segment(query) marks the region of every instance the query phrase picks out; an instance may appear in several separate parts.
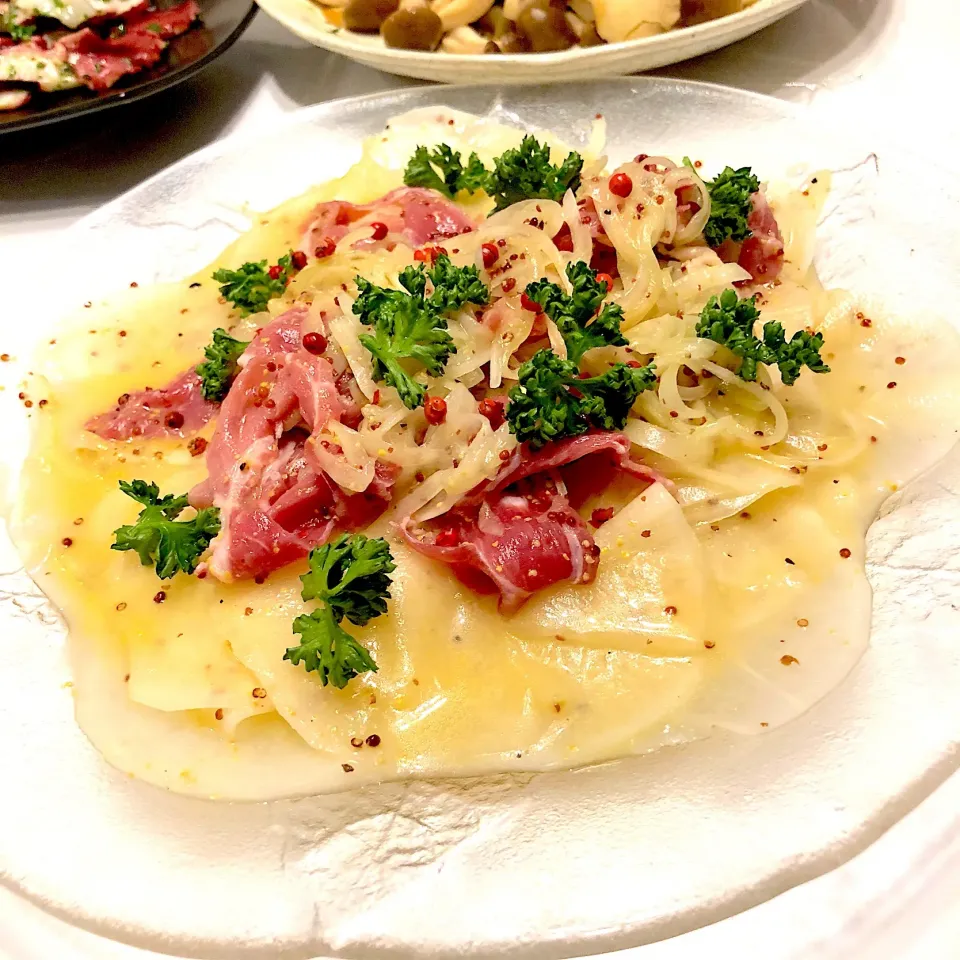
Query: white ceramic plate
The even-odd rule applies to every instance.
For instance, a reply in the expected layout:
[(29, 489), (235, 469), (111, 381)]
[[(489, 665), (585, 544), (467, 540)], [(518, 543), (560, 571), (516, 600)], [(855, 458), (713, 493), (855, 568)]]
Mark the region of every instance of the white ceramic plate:
[[(842, 684), (794, 722), (757, 737), (722, 736), (576, 772), (385, 785), (333, 796), (260, 804), (216, 804), (165, 793), (108, 768), (74, 725), (61, 623), (5, 545), (0, 548), (0, 757), (5, 781), (0, 797), (0, 874), (4, 882), (65, 918), (113, 938), (167, 952), (206, 957), (407, 956), (554, 956), (598, 952), (672, 936), (747, 908), (844, 861), (880, 834), (958, 767), (960, 755), (960, 614), (953, 605), (960, 592), (960, 456), (956, 450), (934, 473), (900, 493), (870, 532), (868, 569), (875, 592), (871, 648)], [(882, 143), (851, 140), (776, 101), (718, 87), (643, 78), (563, 87), (422, 89), (313, 107), (254, 140), (224, 141), (175, 165), (91, 216), (58, 243), (56, 284), (47, 272), (21, 278), (7, 290), (6, 316), (30, 319), (4, 331), (4, 349), (20, 357), (69, 308), (135, 280), (142, 284), (189, 274), (210, 260), (247, 223), (240, 206), (265, 209), (316, 181), (338, 175), (359, 155), (360, 140), (406, 109), (441, 103), (529, 128), (546, 127), (581, 143), (598, 103), (604, 104), (613, 160), (644, 150), (754, 166), (766, 177), (827, 165), (837, 171), (837, 192), (823, 223), (817, 260), (825, 281), (884, 297), (894, 311), (941, 311), (960, 295), (953, 257), (960, 244), (957, 224), (945, 214), (960, 202), (957, 178)], [(13, 461), (23, 449), (23, 418), (10, 373), (0, 400), (3, 447)]]
[(313, 0), (259, 0), (260, 7), (296, 34), (314, 44), (370, 66), (398, 75), (451, 83), (538, 83), (568, 80), (591, 80), (601, 77), (625, 75), (674, 63), (713, 51), (755, 33), (803, 4), (807, 0), (759, 0), (742, 12), (692, 27), (673, 31), (652, 37), (582, 49), (578, 48), (553, 53), (504, 55), (470, 55), (388, 49), (378, 34), (368, 35), (350, 32), (334, 26), (325, 18), (322, 7)]

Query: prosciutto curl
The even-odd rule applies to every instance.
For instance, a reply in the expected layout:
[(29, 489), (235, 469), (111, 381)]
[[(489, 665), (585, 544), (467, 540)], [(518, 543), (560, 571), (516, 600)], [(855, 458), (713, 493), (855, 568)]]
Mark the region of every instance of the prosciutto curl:
[(387, 230), (379, 239), (365, 238), (355, 242), (352, 248), (361, 250), (392, 249), (401, 242), (416, 249), (428, 243), (442, 241), (473, 230), (476, 226), (457, 206), (434, 191), (418, 188), (401, 187), (368, 204), (358, 205), (345, 201), (330, 201), (318, 204), (304, 227), (302, 249), (319, 257), (326, 250), (331, 253), (330, 242), (335, 244), (348, 234), (362, 227), (381, 223)]
[(314, 454), (315, 437), (330, 421), (357, 421), (360, 412), (345, 384), (345, 372), (334, 365), (343, 358), (312, 354), (302, 346), (301, 327), (309, 311), (298, 305), (260, 330), (240, 359), (240, 371), (223, 402), (215, 431), (207, 450), (208, 478), (190, 492), (190, 503), (197, 508), (212, 506), (220, 508), (221, 532), (214, 542), (209, 571), (221, 581), (264, 576), (307, 555), (311, 548), (323, 544), (336, 530), (355, 530), (367, 526), (387, 507), (396, 473), (391, 466), (378, 462), (372, 483), (363, 492), (347, 494), (319, 467)]
[(122, 395), (113, 409), (90, 419), (85, 425), (86, 429), (104, 439), (117, 440), (129, 440), (135, 438), (153, 439), (162, 437), (181, 438), (196, 432), (217, 414), (218, 406), (202, 397), (201, 380), (192, 367), (163, 388), (150, 388)]
[(425, 555), (450, 565), (459, 579), (478, 592), (499, 592), (502, 611), (514, 612), (536, 591), (561, 582), (590, 583), (596, 576), (599, 550), (587, 526), (575, 508), (590, 494), (601, 492), (619, 472), (648, 483), (660, 479), (656, 473), (630, 458), (630, 441), (624, 434), (598, 432), (555, 442), (535, 452), (525, 445), (519, 447), (493, 480), (474, 491), (448, 513), (425, 525), (409, 517), (400, 522), (400, 532), (412, 548)]
[(762, 190), (753, 194), (751, 198), (752, 208), (747, 220), (750, 236), (740, 243), (727, 239), (716, 251), (723, 261), (729, 263), (735, 262), (750, 274), (753, 283), (768, 283), (776, 280), (783, 268), (784, 256), (784, 241), (772, 209)]

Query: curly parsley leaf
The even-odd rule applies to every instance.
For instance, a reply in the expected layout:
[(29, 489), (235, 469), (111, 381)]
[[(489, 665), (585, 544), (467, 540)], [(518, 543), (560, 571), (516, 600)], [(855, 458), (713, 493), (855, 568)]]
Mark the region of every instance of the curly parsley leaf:
[(362, 626), (386, 611), (392, 572), (395, 566), (388, 544), (382, 539), (370, 539), (360, 534), (342, 535), (332, 542), (311, 551), (309, 558), (310, 571), (301, 576), (303, 600), (321, 600), (323, 606), (309, 614), (300, 616), (293, 622), (293, 632), (301, 636), (301, 643), (287, 649), (283, 658), (297, 665), (303, 662), (307, 672), (318, 672), (322, 685), (330, 684), (341, 689), (354, 677), (363, 672), (377, 672), (378, 666), (365, 648), (341, 627), (343, 618)]
[(485, 306), (489, 299), (489, 291), (480, 279), (478, 270), (475, 266), (459, 267), (455, 266), (447, 255), (439, 254), (426, 273), (433, 285), (433, 291), (426, 303), (433, 309), (440, 312), (456, 312), (468, 303)]
[(718, 247), (727, 239), (742, 241), (751, 235), (747, 222), (752, 209), (752, 196), (761, 186), (749, 167), (743, 167), (735, 170), (728, 166), (712, 181), (705, 181), (711, 200), (711, 210), (709, 219), (704, 230), (704, 237), (711, 247)]
[(587, 351), (596, 347), (626, 345), (627, 341), (620, 330), (623, 317), (622, 309), (614, 304), (601, 305), (607, 293), (605, 284), (597, 280), (597, 272), (583, 262), (569, 263), (565, 271), (573, 287), (571, 295), (565, 295), (559, 286), (545, 280), (536, 281), (528, 285), (525, 291), (527, 297), (539, 303), (550, 318), (554, 321), (566, 344), (568, 357), (576, 365)]
[(433, 189), (452, 199), (461, 190), (473, 193), (484, 188), (488, 173), (476, 153), (471, 153), (465, 168), (460, 152), (452, 150), (448, 145), (442, 144), (431, 150), (424, 146), (418, 146), (415, 151), (404, 172), (404, 183), (408, 186)]
[(22, 43), (27, 41), (36, 33), (36, 26), (32, 24), (22, 23), (16, 23), (12, 10), (9, 14), (5, 24), (0, 24), (0, 27), (8, 32), (15, 43)]
[(518, 375), (519, 383), (510, 392), (506, 415), (511, 430), (521, 442), (528, 442), (536, 449), (551, 441), (582, 434), (593, 428), (618, 431), (625, 426), (630, 409), (640, 393), (655, 386), (656, 376), (654, 364), (635, 368), (619, 362), (599, 376), (582, 378), (574, 361), (561, 359), (549, 349), (539, 351), (519, 368)]
[(813, 373), (830, 373), (830, 368), (822, 359), (820, 352), (824, 343), (822, 334), (802, 330), (795, 332), (791, 339), (787, 342), (782, 326), (776, 322), (765, 323), (763, 330), (764, 344), (773, 354), (781, 375), (782, 382), (786, 385), (792, 385), (797, 380), (803, 367), (808, 367)]
[(220, 285), (219, 293), (235, 306), (241, 316), (264, 311), (269, 301), (283, 294), (297, 269), (294, 263), (295, 256), (301, 258), (301, 267), (305, 261), (304, 254), (291, 251), (278, 259), (276, 266), (268, 267), (267, 260), (243, 263), (236, 271), (220, 267), (211, 277)]
[(742, 360), (737, 374), (744, 380), (756, 381), (759, 363), (778, 365), (784, 385), (793, 385), (805, 365), (814, 373), (830, 373), (830, 367), (822, 361), (820, 354), (824, 342), (821, 334), (799, 331), (787, 342), (782, 326), (775, 322), (766, 323), (763, 328), (763, 339), (758, 338), (754, 331), (761, 314), (756, 307), (757, 295), (741, 301), (734, 290), (727, 289), (719, 296), (711, 297), (701, 312), (696, 329), (697, 336), (720, 344)]
[[(429, 271), (422, 265), (404, 268), (399, 277), (402, 291), (379, 287), (360, 277), (355, 278), (359, 293), (352, 309), (363, 323), (373, 328), (373, 334), (360, 334), (359, 341), (374, 357), (374, 378), (395, 387), (403, 402), (410, 410), (422, 405), (426, 388), (415, 379), (403, 361), (416, 361), (431, 375), (439, 376), (455, 346), (447, 328), (445, 313), (458, 310), (468, 303), (481, 305), (487, 302), (490, 293), (481, 281), (476, 267), (456, 267), (445, 254), (440, 254)], [(426, 296), (427, 280), (433, 285), (432, 294)]]
[(218, 328), (213, 331), (212, 340), (204, 349), (205, 362), (198, 365), (195, 369), (202, 382), (201, 391), (204, 398), (210, 401), (219, 402), (224, 398), (238, 369), (237, 362), (250, 342), (233, 338), (222, 328)]
[(697, 337), (711, 340), (725, 347), (742, 360), (738, 373), (742, 380), (756, 381), (758, 364), (770, 362), (768, 348), (754, 335), (754, 329), (760, 314), (756, 307), (756, 295), (741, 301), (734, 290), (726, 289), (719, 297), (714, 296), (709, 299), (700, 314), (696, 329)]
[(539, 143), (533, 136), (527, 135), (518, 148), (510, 149), (495, 159), (493, 172), (489, 176), (485, 190), (496, 202), (495, 212), (523, 200), (534, 199), (561, 200), (568, 189), (576, 192), (580, 185), (580, 175), (583, 165), (583, 158), (576, 152), (570, 152), (561, 165), (557, 166), (551, 163), (549, 146)]
[(302, 576), (302, 599), (307, 600), (320, 599), (332, 609), (338, 621), (344, 617), (359, 626), (386, 612), (386, 602), (389, 598), (390, 575), (396, 569), (389, 546), (383, 538), (372, 539), (359, 534), (342, 535), (333, 541), (312, 551), (309, 558), (310, 571)]
[(339, 689), (344, 688), (351, 679), (364, 672), (377, 672), (378, 666), (365, 647), (347, 632), (334, 618), (328, 606), (299, 616), (293, 622), (293, 632), (300, 635), (301, 642), (287, 649), (283, 657), (297, 667), (302, 662), (307, 672), (317, 672), (323, 686), (330, 684)]
[(144, 566), (154, 565), (160, 579), (169, 579), (179, 572), (193, 573), (200, 558), (220, 529), (219, 509), (215, 508), (200, 509), (192, 519), (183, 521), (177, 519), (188, 504), (187, 496), (160, 495), (158, 485), (140, 480), (120, 481), (120, 490), (144, 507), (134, 524), (121, 526), (114, 531), (115, 541), (110, 548), (120, 551), (134, 550)]

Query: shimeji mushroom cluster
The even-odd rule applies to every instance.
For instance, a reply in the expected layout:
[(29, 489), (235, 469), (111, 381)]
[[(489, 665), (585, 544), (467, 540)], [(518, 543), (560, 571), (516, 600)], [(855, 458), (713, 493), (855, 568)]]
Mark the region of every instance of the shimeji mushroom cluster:
[(388, 47), (462, 54), (528, 53), (549, 52), (649, 37), (672, 29), (736, 12), (752, 0), (663, 0), (320, 0), (326, 7), (337, 8), (344, 27), (355, 32), (380, 33)]

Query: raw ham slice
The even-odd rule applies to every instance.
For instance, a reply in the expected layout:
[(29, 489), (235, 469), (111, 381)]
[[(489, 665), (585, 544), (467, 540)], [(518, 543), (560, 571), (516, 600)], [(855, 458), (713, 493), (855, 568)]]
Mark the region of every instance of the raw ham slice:
[(188, 0), (176, 6), (165, 10), (150, 10), (145, 7), (136, 9), (124, 17), (125, 37), (134, 32), (148, 32), (159, 36), (163, 39), (170, 39), (187, 31), (193, 22), (200, 17), (200, 10), (195, 0)]
[(365, 491), (346, 495), (321, 469), (314, 458), (311, 438), (331, 421), (359, 418), (359, 410), (347, 391), (342, 390), (345, 362), (341, 356), (314, 355), (301, 346), (301, 328), (308, 315), (307, 307), (296, 306), (260, 330), (239, 361), (240, 370), (224, 400), (216, 430), (207, 450), (208, 478), (191, 491), (190, 501), (195, 507), (216, 506), (221, 510), (221, 533), (214, 542), (209, 571), (221, 580), (260, 577), (306, 556), (310, 549), (325, 542), (335, 530), (357, 530), (370, 524), (388, 504), (396, 472), (378, 462), (374, 479)]
[(312, 212), (304, 228), (302, 250), (312, 253), (329, 241), (337, 242), (349, 233), (367, 224), (382, 223), (387, 227), (387, 234), (378, 241), (368, 237), (353, 244), (354, 249), (391, 249), (401, 242), (416, 249), (429, 242), (440, 241), (473, 230), (475, 225), (457, 206), (436, 193), (427, 189), (402, 187), (369, 204), (357, 205), (344, 201), (330, 201), (319, 204)]
[(728, 239), (715, 250), (724, 262), (731, 263), (735, 262), (749, 273), (754, 283), (766, 283), (775, 280), (782, 270), (784, 257), (784, 242), (773, 212), (762, 190), (752, 194), (752, 208), (746, 224), (751, 233), (741, 244)]
[(166, 386), (158, 389), (147, 388), (138, 392), (121, 396), (115, 408), (88, 421), (85, 428), (104, 439), (127, 440), (135, 438), (182, 437), (195, 433), (217, 414), (217, 405), (204, 399), (201, 392), (201, 381), (194, 369), (190, 369)]
[[(534, 453), (525, 445), (518, 448), (493, 480), (470, 494), (451, 511), (427, 525), (406, 517), (400, 524), (401, 533), (415, 550), (450, 565), (462, 581), (479, 592), (497, 590), (503, 611), (515, 611), (533, 592), (560, 582), (590, 583), (596, 575), (599, 551), (587, 526), (570, 502), (573, 495), (576, 503), (603, 489), (618, 470), (649, 483), (659, 478), (655, 473), (630, 458), (630, 440), (623, 434), (597, 432), (553, 443)], [(567, 469), (577, 464), (577, 493), (567, 490)]]
[(761, 190), (752, 196), (753, 207), (746, 223), (752, 234), (743, 243), (737, 260), (738, 264), (750, 273), (755, 282), (762, 283), (769, 282), (777, 278), (782, 270), (784, 257), (784, 242), (773, 212)]
[(104, 39), (91, 29), (86, 28), (62, 38), (58, 43), (66, 52), (66, 61), (85, 85), (94, 90), (104, 90), (110, 88), (123, 76), (139, 72), (155, 64), (160, 58), (168, 43), (157, 34), (147, 31), (133, 31), (121, 37)]
[[(158, 11), (138, 4), (108, 36), (101, 35), (106, 28), (98, 23), (96, 29), (88, 27), (63, 35), (39, 36), (17, 46), (5, 46), (0, 57), (0, 73), (5, 80), (38, 83), (43, 90), (65, 89), (83, 84), (94, 90), (105, 90), (113, 86), (124, 76), (140, 72), (156, 64), (168, 45), (168, 40), (186, 32), (200, 13), (195, 0), (186, 0), (174, 8)], [(67, 7), (61, 4), (52, 16), (69, 20)]]

